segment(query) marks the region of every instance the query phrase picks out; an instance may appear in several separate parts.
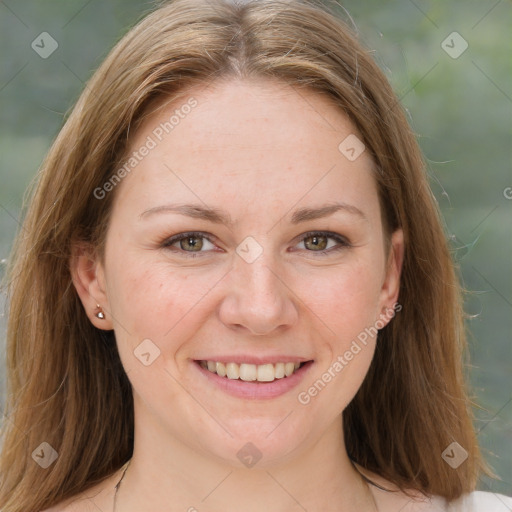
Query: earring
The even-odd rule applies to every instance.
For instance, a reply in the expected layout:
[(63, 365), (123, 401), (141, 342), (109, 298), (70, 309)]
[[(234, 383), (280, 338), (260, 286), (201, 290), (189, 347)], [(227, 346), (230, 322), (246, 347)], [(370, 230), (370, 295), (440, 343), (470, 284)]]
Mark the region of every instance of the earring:
[(96, 313), (96, 317), (100, 319), (105, 319), (105, 316), (102, 310), (101, 311), (101, 307), (98, 303), (97, 306), (97, 308), (100, 308), (100, 311)]

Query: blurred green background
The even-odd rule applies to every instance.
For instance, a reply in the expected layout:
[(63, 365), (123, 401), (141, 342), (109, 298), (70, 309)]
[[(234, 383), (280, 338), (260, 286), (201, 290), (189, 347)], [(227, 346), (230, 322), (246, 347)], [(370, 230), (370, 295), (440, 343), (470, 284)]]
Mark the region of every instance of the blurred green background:
[[(511, 157), (512, 68), (511, 53), (512, 4), (510, 0), (456, 0), (442, 1), (400, 0), (385, 2), (348, 0), (343, 3), (345, 19), (354, 21), (362, 40), (373, 52), (407, 110), (427, 160), (432, 188), (442, 210), (464, 285), (469, 292), (465, 308), (472, 317), (467, 321), (472, 366), (468, 370), (473, 393), (482, 410), (475, 409), (478, 436), (486, 458), (502, 480), (480, 479), (479, 488), (512, 495), (512, 184)], [(0, 74), (0, 255), (2, 276), (15, 233), (22, 217), (22, 196), (63, 123), (63, 119), (82, 91), (86, 81), (126, 30), (152, 8), (152, 3), (133, 0), (110, 0), (26, 1), (0, 0), (0, 46), (2, 54)], [(41, 32), (48, 32), (58, 43), (58, 49), (46, 59), (41, 58), (30, 46)], [(5, 374), (4, 363), (5, 319), (1, 316), (0, 405), (5, 401)], [(5, 308), (5, 296), (2, 292), (2, 312)]]

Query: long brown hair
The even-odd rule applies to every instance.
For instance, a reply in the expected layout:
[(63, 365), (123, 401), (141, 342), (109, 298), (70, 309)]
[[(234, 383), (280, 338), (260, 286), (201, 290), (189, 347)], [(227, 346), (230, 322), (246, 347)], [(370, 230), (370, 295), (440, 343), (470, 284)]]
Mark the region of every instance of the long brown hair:
[[(444, 234), (438, 208), (430, 190), (420, 150), (397, 99), (382, 72), (337, 12), (311, 0), (236, 2), (225, 0), (174, 0), (161, 6), (135, 26), (115, 47), (91, 79), (45, 159), (11, 258), (8, 283), (9, 305), (7, 335), (8, 399), (3, 424), (3, 446), (0, 459), (0, 507), (3, 512), (35, 512), (53, 505), (95, 485), (119, 469), (133, 454), (133, 404), (130, 384), (120, 362), (113, 332), (98, 330), (89, 322), (70, 278), (71, 245), (76, 241), (89, 242), (101, 252), (115, 190), (98, 199), (93, 192), (112, 177), (128, 148), (130, 138), (156, 100), (184, 97), (189, 89), (221, 77), (278, 79), (299, 90), (304, 87), (331, 98), (356, 126), (373, 158), (387, 233), (402, 227), (406, 245), (399, 299), (403, 309), (379, 334), (375, 356), (363, 385), (342, 416), (348, 454), (354, 461), (403, 488), (453, 499), (475, 488), (479, 472), (487, 470), (478, 448), (466, 386), (463, 359), (467, 357), (460, 287)], [(440, 455), (454, 440), (468, 452), (468, 459), (454, 471)], [(46, 470), (33, 461), (32, 452), (44, 441), (58, 451), (58, 459)]]

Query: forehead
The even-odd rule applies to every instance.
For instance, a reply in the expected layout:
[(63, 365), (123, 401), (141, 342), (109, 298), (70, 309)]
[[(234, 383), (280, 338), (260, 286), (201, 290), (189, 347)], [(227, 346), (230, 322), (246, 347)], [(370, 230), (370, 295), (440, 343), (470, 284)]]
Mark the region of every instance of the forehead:
[(352, 123), (330, 97), (271, 79), (221, 81), (183, 91), (179, 99), (160, 102), (137, 131), (131, 142), (127, 157), (138, 151), (140, 159), (121, 185), (125, 190), (121, 193), (156, 202), (172, 199), (188, 202), (192, 199), (210, 203), (214, 196), (232, 205), (249, 206), (254, 199), (290, 207), (303, 199), (313, 201), (329, 199), (350, 202), (368, 200), (368, 196), (377, 196), (372, 171), (372, 161), (365, 150), (355, 159), (347, 158), (342, 141), (348, 140), (357, 145), (361, 138)]
[[(313, 144), (319, 149), (325, 149), (328, 144), (320, 144), (324, 132), (357, 133), (356, 129), (330, 96), (313, 90), (309, 88), (299, 87), (274, 79), (260, 79), (222, 79), (203, 86), (199, 86), (180, 92), (180, 97), (173, 100), (161, 100), (153, 104), (152, 115), (147, 116), (145, 121), (137, 133), (139, 141), (146, 134), (151, 132), (161, 142), (168, 140), (184, 131), (195, 140), (197, 148), (202, 143), (210, 144), (215, 136), (230, 136), (222, 144), (229, 143), (236, 149), (240, 140), (262, 147), (265, 142), (274, 150), (278, 149), (278, 143), (295, 146), (300, 152), (299, 142)], [(315, 136), (317, 129), (322, 133)], [(133, 142), (137, 143), (137, 136)]]

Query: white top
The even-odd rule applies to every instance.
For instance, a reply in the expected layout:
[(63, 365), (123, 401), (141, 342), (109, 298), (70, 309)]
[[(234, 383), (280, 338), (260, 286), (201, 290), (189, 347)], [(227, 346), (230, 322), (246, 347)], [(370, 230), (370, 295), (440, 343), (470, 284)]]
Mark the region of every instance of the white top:
[(451, 512), (461, 511), (468, 512), (508, 512), (512, 511), (512, 498), (504, 495), (490, 492), (476, 491), (464, 496), (452, 503), (448, 510)]
[[(460, 498), (448, 504), (444, 498), (434, 497), (431, 502), (432, 512), (512, 512), (512, 498), (504, 495), (490, 492), (477, 491), (461, 496)], [(431, 508), (426, 509), (430, 511)]]
[(512, 512), (512, 498), (504, 495), (490, 492), (476, 491), (463, 495), (449, 504), (444, 497), (438, 496), (431, 496), (428, 498), (422, 495), (411, 498), (402, 493), (398, 495), (378, 489), (371, 489), (374, 493), (378, 494), (378, 503), (379, 511), (386, 512), (499, 512)]
[(409, 489), (409, 493), (398, 492), (398, 488), (378, 475), (361, 467), (355, 462), (355, 467), (371, 483), (370, 488), (381, 512), (512, 512), (512, 497), (496, 493), (484, 491), (474, 491), (463, 495), (449, 504), (445, 497), (434, 495), (427, 497), (420, 492)]

